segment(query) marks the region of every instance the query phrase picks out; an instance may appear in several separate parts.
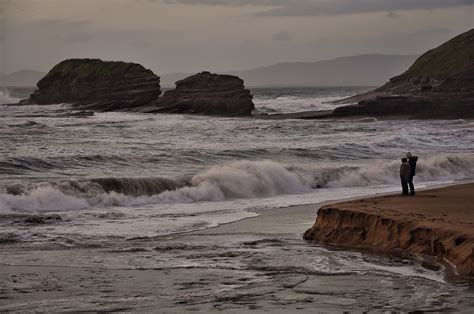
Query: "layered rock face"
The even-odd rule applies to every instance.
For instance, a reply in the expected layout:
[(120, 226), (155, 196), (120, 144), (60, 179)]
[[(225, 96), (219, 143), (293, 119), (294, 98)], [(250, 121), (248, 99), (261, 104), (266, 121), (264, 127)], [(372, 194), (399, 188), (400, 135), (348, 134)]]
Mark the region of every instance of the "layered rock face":
[(250, 115), (254, 107), (250, 91), (244, 87), (243, 80), (235, 76), (213, 74), (209, 72), (202, 72), (176, 82), (176, 88), (165, 92), (163, 96), (153, 103), (140, 111), (144, 112), (161, 113), (185, 113), (209, 115), (220, 116), (243, 116)]
[[(304, 239), (320, 243), (353, 248), (369, 249), (383, 253), (399, 251), (425, 256), (433, 256), (446, 261), (455, 266), (457, 274), (474, 276), (474, 232), (471, 213), (473, 209), (466, 198), (471, 192), (472, 185), (466, 185), (460, 197), (453, 193), (447, 193), (445, 199), (435, 193), (423, 192), (430, 203), (425, 211), (418, 210), (417, 205), (427, 200), (419, 200), (392, 202), (397, 197), (376, 198), (325, 206), (319, 209), (315, 224), (304, 233)], [(435, 204), (445, 202), (464, 202), (458, 209), (449, 206), (443, 208), (443, 204)], [(400, 210), (395, 209), (399, 205)]]
[(474, 118), (474, 29), (473, 29), (452, 39), (440, 46), (425, 53), (404, 73), (391, 79), (388, 83), (372, 92), (352, 97), (352, 99), (364, 99), (357, 104), (338, 108), (333, 113), (338, 116), (371, 115), (375, 116), (402, 115), (417, 118)]
[(316, 224), (305, 232), (304, 239), (321, 243), (348, 247), (372, 249), (376, 251), (389, 252), (400, 250), (411, 253), (438, 257), (442, 259), (446, 259), (456, 266), (456, 271), (461, 275), (474, 275), (474, 254), (471, 249), (474, 244), (474, 239), (465, 237), (462, 233), (458, 233), (448, 229), (428, 228), (400, 219), (395, 219), (367, 213), (356, 212), (329, 207), (319, 209)]
[(58, 64), (44, 77), (37, 84), (38, 88), (27, 101), (41, 105), (47, 104), (70, 103), (85, 109), (104, 111), (125, 110), (145, 105), (157, 99), (161, 93), (160, 86), (160, 79), (151, 71), (136, 63), (132, 63), (109, 61), (104, 61), (97, 59), (68, 59)]
[(374, 99), (360, 101), (357, 105), (349, 105), (336, 108), (333, 112), (333, 116), (341, 117), (348, 116), (373, 116), (377, 117), (398, 116), (405, 116), (410, 118), (429, 119), (427, 118), (447, 119), (474, 118), (474, 97), (465, 98), (455, 95), (434, 95), (428, 96), (402, 95), (398, 96), (394, 95), (385, 95), (383, 96), (378, 96)]

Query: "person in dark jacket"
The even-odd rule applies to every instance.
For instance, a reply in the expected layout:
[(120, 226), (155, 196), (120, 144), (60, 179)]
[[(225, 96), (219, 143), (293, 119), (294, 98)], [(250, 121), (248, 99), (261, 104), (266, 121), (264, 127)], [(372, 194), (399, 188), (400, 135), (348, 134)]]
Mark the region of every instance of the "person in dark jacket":
[(402, 189), (402, 195), (408, 195), (408, 182), (410, 175), (410, 170), (411, 172), (410, 166), (408, 162), (407, 158), (403, 158), (401, 159), (402, 163), (400, 167), (400, 174)]
[(415, 195), (415, 191), (413, 181), (413, 179), (416, 174), (416, 165), (418, 158), (417, 156), (413, 156), (410, 152), (407, 152), (406, 157), (408, 158), (408, 162), (410, 166), (410, 175), (408, 179), (408, 183), (410, 190), (410, 195)]

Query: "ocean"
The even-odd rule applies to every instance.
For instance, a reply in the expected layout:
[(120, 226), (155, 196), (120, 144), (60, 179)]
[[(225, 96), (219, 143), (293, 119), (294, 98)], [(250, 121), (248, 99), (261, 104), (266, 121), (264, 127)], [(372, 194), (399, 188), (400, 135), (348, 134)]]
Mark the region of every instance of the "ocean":
[[(0, 239), (12, 239), (19, 245), (38, 245), (49, 250), (58, 246), (101, 247), (122, 241), (174, 235), (212, 228), (256, 216), (272, 209), (375, 194), (400, 191), (399, 171), (400, 159), (409, 151), (419, 157), (414, 185), (418, 188), (474, 179), (474, 120), (406, 120), (365, 117), (354, 119), (308, 120), (280, 120), (157, 114), (142, 114), (115, 112), (98, 113), (90, 117), (70, 117), (67, 103), (47, 106), (0, 106), (0, 214), (1, 220)], [(420, 297), (406, 304), (416, 306), (419, 301), (440, 291), (458, 289), (445, 283), (443, 275), (409, 262), (389, 262), (355, 253), (333, 252), (291, 240), (299, 254), (317, 249), (317, 261), (300, 258), (322, 273), (353, 272), (379, 274), (386, 279), (396, 276), (436, 287), (427, 292), (417, 291)], [(367, 91), (370, 87), (303, 87), (299, 88), (252, 88), (257, 113), (286, 113), (334, 108), (330, 101)], [(189, 267), (203, 260), (186, 258), (178, 254), (160, 261), (142, 260), (137, 264), (126, 260), (129, 267)], [(21, 217), (32, 214), (59, 214), (61, 222), (29, 226), (12, 222), (4, 217)], [(0, 103), (10, 103), (27, 96), (27, 91), (14, 91), (3, 89), (0, 93)], [(87, 258), (77, 256), (68, 261), (74, 264), (87, 263)], [(447, 308), (451, 308), (459, 299), (446, 297)], [(4, 262), (14, 263), (20, 256), (12, 253)], [(278, 260), (278, 254), (270, 250), (269, 259)], [(396, 300), (408, 302), (400, 295)], [(57, 260), (48, 255), (51, 263)], [(237, 257), (234, 263), (243, 263)]]

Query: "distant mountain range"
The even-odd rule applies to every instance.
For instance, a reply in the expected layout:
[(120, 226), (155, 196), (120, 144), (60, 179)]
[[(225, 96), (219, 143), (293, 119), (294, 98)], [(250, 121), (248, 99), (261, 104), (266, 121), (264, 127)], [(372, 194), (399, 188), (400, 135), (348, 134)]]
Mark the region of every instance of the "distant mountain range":
[[(220, 73), (235, 75), (243, 79), (247, 87), (304, 86), (374, 86), (382, 84), (392, 77), (404, 72), (416, 59), (417, 55), (391, 55), (368, 54), (344, 57), (314, 62), (289, 62), (240, 71), (228, 71)], [(31, 70), (22, 70), (8, 74), (0, 74), (0, 86), (34, 86), (47, 73)], [(161, 87), (175, 87), (175, 82), (196, 73), (173, 73), (161, 75)]]
[[(314, 62), (292, 62), (280, 63), (268, 66), (241, 71), (235, 71), (221, 72), (225, 74), (237, 75), (244, 80), (246, 86), (251, 87), (296, 86), (374, 86), (379, 85), (385, 82), (391, 77), (402, 73), (415, 61), (418, 56), (414, 55), (391, 55), (367, 54), (362, 55), (343, 57), (333, 59)], [(161, 79), (161, 85), (164, 87), (174, 87), (175, 82), (188, 76), (194, 73), (173, 73), (171, 74), (160, 75)]]
[(0, 86), (5, 86), (28, 87), (35, 86), (38, 81), (46, 74), (43, 72), (31, 70), (23, 70), (7, 74), (0, 73)]

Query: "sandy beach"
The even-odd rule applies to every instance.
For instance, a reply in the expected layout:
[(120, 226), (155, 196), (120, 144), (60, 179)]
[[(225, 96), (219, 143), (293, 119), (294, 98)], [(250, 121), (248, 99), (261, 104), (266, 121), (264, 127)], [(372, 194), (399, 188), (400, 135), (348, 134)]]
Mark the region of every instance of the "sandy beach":
[[(368, 310), (443, 310), (466, 311), (474, 306), (474, 294), (470, 288), (471, 283), (461, 277), (447, 282), (443, 267), (424, 267), (420, 261), (387, 255), (377, 255), (351, 250), (332, 250), (303, 240), (302, 235), (314, 222), (316, 211), (325, 203), (261, 211), (259, 216), (197, 232), (148, 238), (114, 240), (94, 246), (83, 242), (55, 243), (3, 241), (0, 256), (0, 311), (44, 312), (87, 311), (181, 312), (186, 311), (211, 312), (223, 311), (230, 312), (255, 311), (287, 312), (295, 310), (332, 312), (350, 309), (357, 312)], [(400, 208), (405, 215), (443, 216), (439, 199), (450, 199), (472, 190), (472, 184), (419, 192), (418, 196), (401, 200), (398, 196), (384, 196), (341, 204), (368, 204), (375, 200), (389, 211), (393, 208)], [(468, 199), (465, 207), (447, 215), (444, 219), (468, 232), (472, 224), (472, 204)], [(419, 205), (429, 203), (433, 210)], [(430, 224), (440, 224), (441, 220), (433, 220)]]

